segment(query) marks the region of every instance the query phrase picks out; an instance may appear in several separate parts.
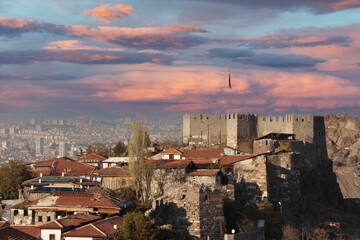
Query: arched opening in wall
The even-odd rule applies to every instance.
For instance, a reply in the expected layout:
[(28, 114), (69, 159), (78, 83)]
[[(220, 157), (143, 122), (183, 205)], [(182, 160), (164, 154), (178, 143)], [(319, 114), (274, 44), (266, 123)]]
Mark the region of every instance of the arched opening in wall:
[(204, 201), (207, 201), (208, 200), (208, 196), (206, 195), (205, 194)]

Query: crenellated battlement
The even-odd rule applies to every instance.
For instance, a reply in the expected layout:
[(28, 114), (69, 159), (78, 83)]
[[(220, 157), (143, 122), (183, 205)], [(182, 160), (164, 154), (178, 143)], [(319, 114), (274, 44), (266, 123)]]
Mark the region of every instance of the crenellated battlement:
[(258, 116), (258, 122), (282, 122), (286, 123), (297, 122), (311, 122), (314, 120), (314, 116), (312, 115), (300, 115), (292, 114), (288, 114), (284, 116)]
[(200, 145), (205, 145), (209, 147), (211, 145), (220, 145), (225, 144), (236, 148), (239, 143), (248, 141), (254, 137), (260, 137), (270, 133), (282, 133), (295, 134), (297, 140), (308, 142), (313, 142), (317, 137), (323, 135), (322, 130), (316, 128), (321, 128), (323, 120), (321, 116), (306, 115), (288, 114), (284, 116), (264, 116), (253, 114), (223, 114), (219, 115), (205, 114), (185, 114), (183, 119), (183, 142), (187, 144)]

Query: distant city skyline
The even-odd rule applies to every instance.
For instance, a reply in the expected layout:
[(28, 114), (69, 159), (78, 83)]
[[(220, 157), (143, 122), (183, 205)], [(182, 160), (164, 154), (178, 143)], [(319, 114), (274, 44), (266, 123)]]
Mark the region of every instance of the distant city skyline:
[[(240, 1), (230, 0), (221, 1), (187, 0), (183, 1), (167, 0), (122, 0), (82, 0), (78, 1), (62, 0), (16, 0), (0, 2), (0, 121), (21, 120), (33, 118), (64, 118), (78, 116), (116, 118), (129, 115), (142, 119), (173, 116), (181, 118), (183, 113), (226, 114), (230, 100), (230, 113), (251, 113), (280, 116), (288, 113), (303, 114), (343, 113), (360, 118), (360, 18), (360, 0), (285, 1), (281, 0)], [(231, 68), (231, 90), (228, 81), (228, 72)]]

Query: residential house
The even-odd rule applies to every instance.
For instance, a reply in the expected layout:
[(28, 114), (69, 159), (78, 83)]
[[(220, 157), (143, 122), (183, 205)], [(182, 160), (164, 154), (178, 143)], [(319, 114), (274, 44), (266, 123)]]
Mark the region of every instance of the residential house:
[(37, 225), (52, 221), (60, 217), (71, 215), (75, 213), (83, 213), (96, 215), (109, 216), (120, 213), (121, 209), (121, 203), (96, 194), (82, 193), (56, 193), (31, 202), (25, 202), (22, 206), (18, 206), (11, 209), (11, 222), (13, 223), (26, 222), (26, 224), (33, 224)]
[(47, 223), (40, 226), (39, 227), (41, 230), (41, 239), (44, 240), (62, 240), (63, 238), (63, 234), (76, 228), (97, 221), (101, 219), (101, 217), (92, 215), (82, 214), (74, 214), (76, 215), (72, 215), (65, 217), (53, 220)]
[(78, 158), (77, 161), (88, 164), (89, 165), (96, 167), (100, 169), (102, 168), (102, 162), (107, 159), (94, 153)]
[(66, 232), (62, 235), (64, 240), (84, 240), (117, 239), (121, 236), (121, 232), (120, 228), (123, 223), (123, 217), (115, 216), (110, 218), (97, 221), (74, 229)]
[(30, 201), (42, 198), (49, 195), (53, 193), (78, 192), (84, 192), (88, 189), (95, 186), (99, 186), (101, 182), (92, 181), (88, 179), (80, 177), (74, 176), (42, 176), (37, 178), (31, 179), (23, 182), (21, 185), (23, 189), (21, 193), (21, 198), (24, 200), (30, 200)]
[(113, 190), (128, 186), (132, 184), (133, 180), (133, 178), (127, 166), (123, 166), (125, 167), (113, 167), (105, 168), (98, 170), (97, 169), (94, 173), (94, 177), (95, 177), (97, 181), (100, 181), (102, 186)]
[(84, 177), (90, 179), (92, 174), (95, 169), (95, 167), (72, 159), (67, 157), (63, 157), (61, 158), (56, 158), (41, 162), (35, 164), (33, 173), (34, 177), (44, 176), (48, 175), (53, 176), (75, 176)]
[(102, 162), (103, 168), (107, 168), (111, 167), (122, 166), (127, 165), (129, 161), (129, 157), (110, 157)]

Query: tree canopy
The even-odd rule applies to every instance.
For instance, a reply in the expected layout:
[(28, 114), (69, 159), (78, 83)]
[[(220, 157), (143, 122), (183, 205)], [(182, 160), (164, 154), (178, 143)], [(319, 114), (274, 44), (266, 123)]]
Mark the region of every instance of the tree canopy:
[(107, 146), (106, 143), (99, 142), (95, 142), (93, 143), (88, 145), (87, 149), (86, 150), (86, 155), (88, 155), (94, 153), (103, 157), (108, 158), (111, 154), (111, 147)]
[(119, 141), (112, 150), (113, 150), (113, 154), (115, 157), (119, 157), (126, 156), (127, 154), (127, 148), (125, 144), (123, 142)]
[(27, 165), (23, 163), (19, 162), (10, 161), (9, 163), (1, 165), (0, 170), (0, 196), (4, 199), (13, 199), (18, 198), (18, 191), (21, 187), (21, 183), (27, 180), (32, 178), (31, 172)]
[(145, 158), (147, 155), (147, 148), (150, 144), (149, 135), (148, 135), (146, 126), (142, 122), (138, 121), (131, 124), (131, 140), (128, 147), (129, 155), (130, 158), (129, 163), (129, 169), (131, 173), (134, 180), (135, 188), (138, 199), (142, 202), (146, 202), (150, 197), (151, 189), (150, 185), (152, 176), (152, 169), (151, 169), (145, 165)]

